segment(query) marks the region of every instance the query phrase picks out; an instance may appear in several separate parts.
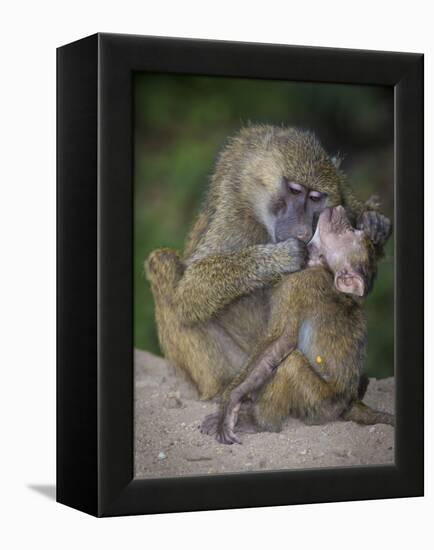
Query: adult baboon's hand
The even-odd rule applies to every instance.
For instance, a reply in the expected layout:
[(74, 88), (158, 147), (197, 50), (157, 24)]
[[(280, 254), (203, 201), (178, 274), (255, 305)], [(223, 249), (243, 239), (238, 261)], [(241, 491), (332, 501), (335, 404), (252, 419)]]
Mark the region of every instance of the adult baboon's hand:
[(286, 258), (282, 261), (282, 271), (285, 273), (291, 273), (303, 269), (307, 263), (308, 255), (306, 243), (296, 238), (291, 237), (281, 243), (279, 243), (275, 246), (282, 248), (280, 249), (286, 254)]

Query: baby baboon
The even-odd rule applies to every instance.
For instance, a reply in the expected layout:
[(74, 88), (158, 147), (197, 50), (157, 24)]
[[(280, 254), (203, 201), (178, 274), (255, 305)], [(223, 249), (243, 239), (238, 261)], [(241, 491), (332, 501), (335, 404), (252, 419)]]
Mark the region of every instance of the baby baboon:
[(393, 424), (394, 418), (391, 414), (374, 411), (360, 401), (366, 387), (360, 388), (366, 341), (366, 324), (360, 301), (370, 289), (376, 270), (376, 255), (374, 247), (367, 234), (362, 230), (353, 229), (342, 206), (325, 209), (320, 215), (315, 234), (308, 246), (310, 257), (307, 270), (285, 277), (277, 286), (272, 298), (270, 319), (267, 336), (258, 346), (245, 367), (224, 392), (222, 405), (218, 413), (207, 417), (201, 427), (202, 432), (215, 435), (219, 442), (229, 444), (240, 441), (235, 432), (238, 414), (242, 403), (250, 398), (253, 418), (265, 429), (278, 430), (283, 420), (291, 414), (310, 423), (320, 423), (341, 418), (365, 424), (382, 423)]
[(380, 250), (390, 232), (389, 220), (354, 197), (342, 173), (311, 132), (272, 126), (252, 126), (242, 130), (229, 142), (219, 157), (204, 205), (188, 238), (183, 257), (168, 249), (153, 251), (144, 266), (154, 296), (156, 320), (161, 347), (167, 359), (189, 375), (203, 399), (209, 399), (219, 394), (241, 369), (268, 320), (270, 297), (274, 293), (273, 285), (285, 274), (298, 271), (305, 266), (306, 242), (311, 238), (319, 214), (327, 206), (344, 205), (352, 222), (365, 227)]

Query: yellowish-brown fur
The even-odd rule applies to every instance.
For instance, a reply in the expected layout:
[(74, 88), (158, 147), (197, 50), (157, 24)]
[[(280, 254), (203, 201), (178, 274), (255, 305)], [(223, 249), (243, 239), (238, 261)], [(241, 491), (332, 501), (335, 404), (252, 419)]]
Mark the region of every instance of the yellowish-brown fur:
[(145, 270), (154, 296), (156, 320), (161, 347), (165, 355), (174, 365), (187, 373), (198, 389), (202, 399), (209, 399), (218, 395), (242, 368), (253, 347), (263, 335), (268, 325), (271, 298), (276, 290), (274, 286), (286, 274), (298, 271), (305, 265), (306, 249), (294, 239), (283, 242), (272, 243), (266, 229), (258, 220), (258, 209), (265, 208), (274, 192), (278, 178), (289, 174), (295, 181), (327, 194), (327, 205), (344, 204), (352, 220), (358, 218), (365, 207), (355, 198), (341, 172), (313, 134), (302, 130), (264, 125), (244, 128), (228, 142), (218, 159), (203, 206), (188, 237), (183, 255), (168, 249), (156, 250), (146, 259)]

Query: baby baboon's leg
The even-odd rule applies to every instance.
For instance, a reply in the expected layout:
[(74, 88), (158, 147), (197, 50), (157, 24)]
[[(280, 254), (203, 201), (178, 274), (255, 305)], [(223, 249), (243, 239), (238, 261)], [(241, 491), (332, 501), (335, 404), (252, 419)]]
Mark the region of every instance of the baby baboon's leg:
[(259, 426), (268, 431), (280, 431), (283, 422), (289, 415), (297, 417), (309, 422), (324, 422), (337, 418), (341, 413), (344, 405), (337, 399), (333, 385), (327, 382), (316, 373), (300, 350), (296, 350), (279, 365), (273, 378), (266, 386), (258, 398), (255, 408), (255, 416)]
[(192, 380), (196, 386), (202, 399), (209, 399), (220, 393), (241, 367), (246, 358), (244, 352), (237, 346), (229, 335), (216, 322), (212, 321), (187, 325), (181, 321), (177, 312), (177, 306), (174, 300), (174, 291), (183, 274), (184, 268), (179, 256), (175, 251), (168, 249), (161, 249), (152, 252), (145, 264), (146, 275), (150, 283), (154, 299), (155, 316), (160, 344), (166, 358), (178, 368), (182, 369)]
[(244, 369), (231, 383), (222, 395), (222, 405), (220, 415), (212, 415), (206, 418), (202, 426), (202, 433), (210, 434), (213, 430), (213, 422), (217, 419), (216, 439), (221, 443), (229, 444), (242, 442), (235, 434), (235, 429), (237, 425), (241, 404), (247, 399), (255, 399), (266, 383), (270, 379), (281, 362), (295, 347), (285, 333), (278, 338), (270, 337), (262, 348), (257, 350), (253, 355)]
[(375, 410), (360, 401), (356, 401), (351, 407), (341, 415), (344, 420), (356, 422), (360, 424), (368, 425), (380, 423), (394, 426), (395, 420), (394, 415), (389, 413)]

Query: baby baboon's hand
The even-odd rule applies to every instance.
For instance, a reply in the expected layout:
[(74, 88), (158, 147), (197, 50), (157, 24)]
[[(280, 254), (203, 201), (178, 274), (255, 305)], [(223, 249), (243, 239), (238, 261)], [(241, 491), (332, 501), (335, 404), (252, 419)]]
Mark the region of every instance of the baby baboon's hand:
[(307, 248), (305, 243), (298, 239), (292, 237), (284, 241), (275, 245), (276, 252), (282, 269), (282, 273), (289, 273), (301, 270), (306, 265), (307, 259)]
[(375, 245), (382, 245), (386, 242), (390, 235), (392, 230), (392, 225), (390, 220), (385, 216), (375, 211), (366, 211), (361, 216), (356, 227), (365, 231)]

